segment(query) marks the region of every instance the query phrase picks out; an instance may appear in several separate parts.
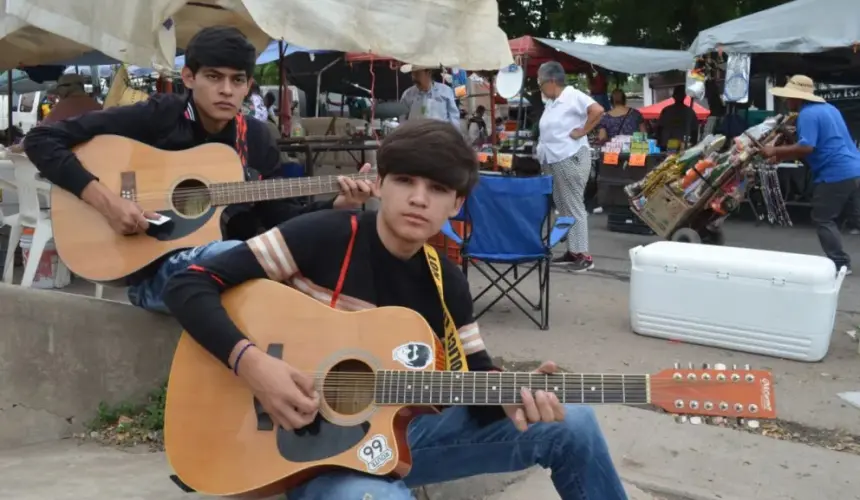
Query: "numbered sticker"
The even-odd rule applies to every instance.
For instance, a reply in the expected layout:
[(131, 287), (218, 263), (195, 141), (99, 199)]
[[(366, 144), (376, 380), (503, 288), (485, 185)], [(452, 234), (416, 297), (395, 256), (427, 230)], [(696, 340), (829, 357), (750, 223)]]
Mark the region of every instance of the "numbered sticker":
[(428, 344), (417, 342), (412, 342), (396, 347), (393, 351), (393, 359), (399, 362), (409, 369), (421, 370), (429, 366), (433, 361), (433, 350)]
[(375, 435), (358, 449), (358, 456), (366, 465), (369, 472), (374, 472), (393, 459), (394, 455), (393, 451), (388, 445), (386, 437), (380, 434)]

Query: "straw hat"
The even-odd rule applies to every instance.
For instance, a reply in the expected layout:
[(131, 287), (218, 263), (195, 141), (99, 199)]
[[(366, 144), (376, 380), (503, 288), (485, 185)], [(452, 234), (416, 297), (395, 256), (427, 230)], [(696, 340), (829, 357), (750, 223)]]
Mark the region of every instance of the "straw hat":
[(814, 102), (823, 103), (827, 100), (814, 94), (815, 88), (814, 81), (809, 77), (802, 75), (795, 75), (788, 80), (785, 86), (772, 88), (771, 92), (774, 96), (792, 99), (797, 99)]
[(431, 70), (438, 69), (438, 67), (426, 66), (409, 64), (405, 64), (400, 67), (400, 71), (403, 73), (410, 73), (414, 71), (425, 70)]

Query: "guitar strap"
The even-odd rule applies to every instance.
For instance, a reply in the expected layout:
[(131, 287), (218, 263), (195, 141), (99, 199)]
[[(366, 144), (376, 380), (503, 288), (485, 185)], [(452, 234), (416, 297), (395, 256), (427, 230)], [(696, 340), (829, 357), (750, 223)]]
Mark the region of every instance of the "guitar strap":
[(332, 294), (332, 298), (330, 304), (330, 308), (335, 308), (338, 298), (342, 291), (349, 266), (356, 237), (358, 223), (356, 214), (351, 215), (351, 236), (348, 244), (335, 289)]
[(447, 307), (444, 297), (444, 291), (441, 264), (438, 254), (435, 248), (428, 244), (424, 244), (424, 251), (429, 268), (437, 289), (444, 315), (443, 319), (444, 331), (444, 347), (446, 354), (446, 371), (460, 371), (464, 372), (468, 371), (466, 360), (465, 352), (454, 321)]
[(247, 123), (245, 118), (242, 114), (238, 114), (235, 119), (236, 133), (236, 150), (241, 162), (243, 168), (247, 173), (247, 158), (248, 154), (247, 135)]

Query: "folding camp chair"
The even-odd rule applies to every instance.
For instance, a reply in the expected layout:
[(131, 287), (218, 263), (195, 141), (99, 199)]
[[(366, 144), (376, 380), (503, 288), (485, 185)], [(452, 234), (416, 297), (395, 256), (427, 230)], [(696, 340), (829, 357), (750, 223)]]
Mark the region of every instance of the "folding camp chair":
[[(576, 221), (571, 217), (559, 217), (552, 223), (552, 176), (516, 177), (482, 175), (476, 187), (465, 203), (462, 214), (465, 230), (462, 236), (456, 233), (448, 221), (441, 231), (460, 246), (463, 271), (467, 276), (469, 267), (474, 267), (489, 280), (490, 284), (474, 297), (475, 302), (493, 288), (501, 293), (476, 315), (477, 319), (503, 298), (507, 298), (543, 330), (549, 329), (549, 297), (551, 249), (565, 237), (569, 228)], [(518, 289), (525, 279), (537, 270), (540, 297), (536, 302), (529, 299)]]

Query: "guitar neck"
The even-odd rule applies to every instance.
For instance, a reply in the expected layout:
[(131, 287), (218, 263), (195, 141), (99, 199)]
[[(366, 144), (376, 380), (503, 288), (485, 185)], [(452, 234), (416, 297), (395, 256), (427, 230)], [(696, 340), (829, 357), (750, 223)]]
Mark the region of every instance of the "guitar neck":
[[(337, 178), (341, 176), (329, 176), (300, 177), (296, 178), (282, 178), (253, 181), (212, 184), (209, 188), (212, 204), (218, 206), (266, 201), (325, 194), (338, 193), (340, 189)], [(376, 173), (344, 175), (344, 177), (356, 180), (365, 180), (371, 182), (376, 181)]]
[(554, 393), (563, 404), (650, 404), (650, 383), (648, 375), (583, 374), (565, 373), (551, 374), (504, 372), (390, 371), (378, 371), (375, 376), (374, 399), (379, 405), (439, 405), (446, 406), (469, 405), (513, 405), (522, 403), (521, 388), (528, 388), (531, 392), (542, 391)]

